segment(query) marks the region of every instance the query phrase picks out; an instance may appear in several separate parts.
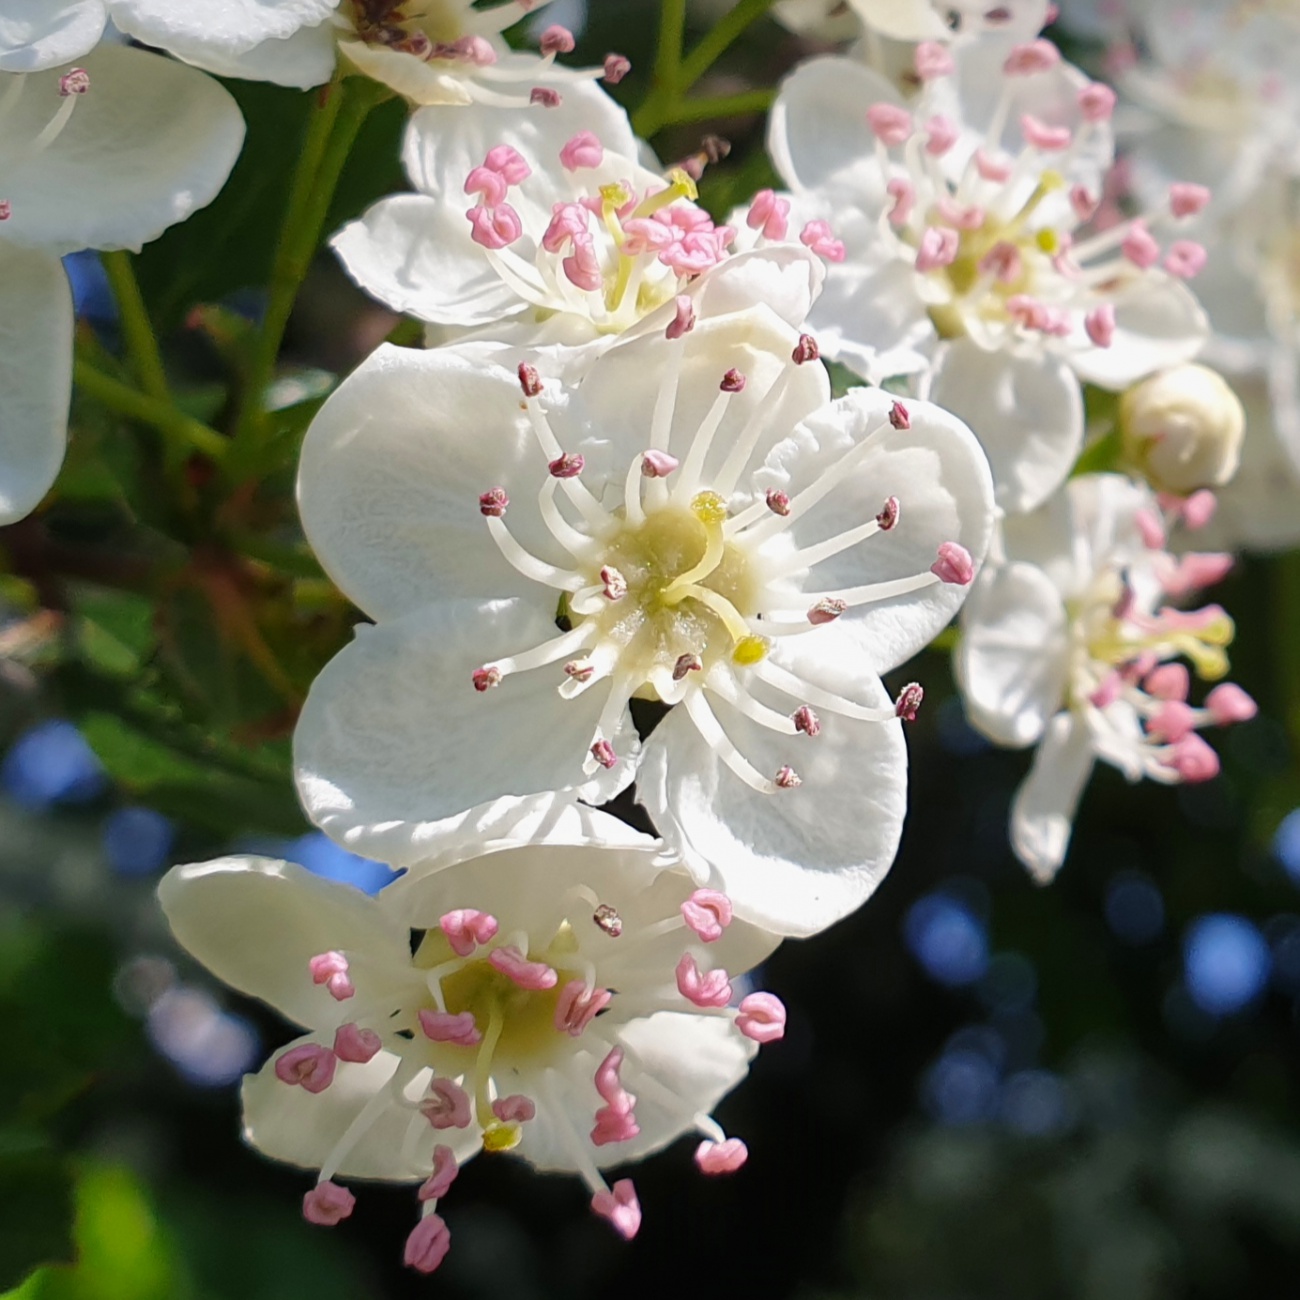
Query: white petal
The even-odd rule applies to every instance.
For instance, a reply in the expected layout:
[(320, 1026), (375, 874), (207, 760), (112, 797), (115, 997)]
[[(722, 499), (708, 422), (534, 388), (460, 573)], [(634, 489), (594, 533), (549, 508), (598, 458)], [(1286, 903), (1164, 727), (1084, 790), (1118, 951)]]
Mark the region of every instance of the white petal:
[(331, 1029), (348, 1019), (348, 1002), (337, 1002), (323, 986), (312, 983), (309, 959), (326, 951), (346, 952), (354, 981), (365, 1000), (401, 987), (410, 978), (409, 929), (386, 913), (375, 900), (351, 886), (324, 879), (295, 864), (254, 857), (231, 857), (172, 868), (159, 884), (159, 901), (178, 942), (223, 982), (270, 1005), (299, 1025)]
[(1055, 585), (1043, 571), (1032, 564), (1014, 563), (986, 567), (977, 579), (962, 612), (962, 639), (953, 664), (971, 723), (999, 744), (1021, 746), (1037, 742), (1051, 716), (1062, 706), (1067, 682), (1069, 646), (1066, 608)]
[(968, 423), (988, 455), (998, 505), (1009, 514), (1033, 510), (1066, 480), (1082, 446), (1085, 412), (1079, 383), (1067, 363), (1045, 352), (1032, 357), (985, 351), (968, 340), (957, 340), (943, 347), (936, 361), (928, 397)]
[[(245, 1076), (242, 1089), (244, 1140), (268, 1157), (308, 1169), (319, 1170), (362, 1108), (384, 1088), (398, 1066), (398, 1057), (384, 1050), (365, 1064), (339, 1062), (332, 1084), (317, 1095), (279, 1080), (274, 1073), (275, 1058), (294, 1047), (317, 1041), (306, 1036), (277, 1051), (258, 1073)], [(460, 1162), (472, 1157), (480, 1147), (476, 1128), (435, 1131), (419, 1111), (395, 1102), (380, 1109), (375, 1119), (345, 1157), (338, 1172), (339, 1177), (410, 1181), (426, 1178), (431, 1171), (434, 1144), (450, 1145)], [(419, 1087), (410, 1087), (407, 1100), (416, 1100)], [(326, 1036), (320, 1045), (331, 1046), (332, 1036)]]
[[(674, 709), (647, 739), (638, 782), (638, 797), (669, 844), (679, 850), (692, 868), (711, 872), (714, 886), (729, 894), (740, 917), (783, 935), (809, 935), (848, 915), (870, 896), (893, 862), (905, 813), (907, 756), (900, 722), (857, 722), (819, 710), (823, 729), (817, 738), (785, 736), (767, 729), (709, 692), (706, 697), (726, 734), (758, 771), (769, 778), (787, 764), (803, 779), (801, 787), (762, 794), (740, 780), (701, 736), (682, 706)], [(772, 659), (810, 683), (868, 707), (889, 710), (890, 699), (851, 641), (836, 629), (821, 628), (815, 635), (776, 644)], [(786, 715), (801, 703), (746, 676), (744, 682), (758, 699)]]
[(308, 89), (324, 85), (335, 74), (337, 51), (334, 26), (327, 22), (313, 27), (303, 27), (288, 37), (265, 40), (246, 50), (232, 52), (225, 47), (198, 42), (172, 45), (169, 51), (184, 61), (218, 76), (266, 82), (291, 88)]
[(395, 310), (435, 323), (463, 326), (489, 325), (521, 309), (523, 301), (504, 283), (479, 246), (474, 243), (464, 209), (451, 202), (416, 195), (398, 195), (381, 200), (356, 221), (349, 223), (330, 240), (349, 275), (366, 291)]
[[(807, 512), (793, 515), (789, 535), (801, 548), (851, 529), (877, 515), (890, 495), (899, 498), (901, 523), (813, 566), (803, 582), (803, 590), (830, 591), (928, 574), (941, 543), (953, 540), (966, 548), (978, 564), (987, 548), (993, 524), (992, 487), (986, 459), (972, 433), (955, 417), (933, 404), (908, 400), (911, 429), (894, 429), (888, 419), (894, 398), (880, 389), (858, 388), (808, 419), (768, 459), (773, 482), (793, 496), (834, 465), (850, 449), (870, 437), (871, 449), (832, 491)], [(850, 609), (837, 624), (855, 639), (867, 667), (879, 674), (900, 665), (933, 639), (957, 610), (968, 588), (935, 582), (914, 592)]]
[(1093, 766), (1093, 753), (1087, 728), (1069, 713), (1061, 713), (1052, 719), (1037, 750), (1030, 773), (1016, 793), (1011, 812), (1011, 842), (1016, 855), (1040, 884), (1050, 882), (1063, 862), (1068, 848), (1076, 806)]
[[(107, 44), (86, 57), (83, 64), (90, 77), (90, 89), (80, 97), (65, 128), (46, 149), (5, 165), (4, 196), (13, 206), (4, 228), (4, 238), (62, 254), (84, 248), (137, 248), (212, 200), (224, 183), (243, 143), (244, 125), (234, 99), (214, 80), (159, 55)], [(35, 139), (66, 101), (59, 96), (59, 71), (32, 75), (5, 121), (6, 136), (16, 141)]]
[[(356, 639), (329, 663), (312, 685), (295, 734), (295, 766), (300, 795), (311, 819), (353, 850), (402, 866), (471, 839), (491, 838), (509, 822), (507, 797), (541, 796), (534, 807), (566, 802), (550, 792), (582, 790), (583, 768), (607, 691), (599, 684), (572, 701), (559, 698), (555, 686), (564, 679), (560, 665), (509, 676), (497, 688), (478, 693), (470, 680), (475, 667), (557, 636), (552, 607), (538, 608), (517, 600), (484, 602), (446, 600), (397, 620), (359, 629)], [(624, 731), (611, 738), (620, 760), (608, 773), (607, 798), (632, 779), (636, 757), (635, 735)]]
[(325, 23), (339, 6), (339, 0), (208, 0), (200, 5), (191, 0), (106, 0), (114, 23), (124, 32), (146, 44), (167, 50), (190, 62), (192, 53), (208, 50), (228, 55), (243, 53), (264, 42), (289, 38), (302, 28)]
[(448, 597), (540, 595), (544, 589), (519, 574), (500, 555), (478, 507), (479, 494), (500, 485), (512, 499), (505, 521), (521, 546), (545, 558), (562, 561), (538, 514), (537, 495), (547, 476), (546, 461), (523, 412), (518, 379), (507, 372), (458, 355), (453, 349), (423, 351), (385, 346), (377, 350), (329, 399), (308, 430), (299, 467), (298, 498), (306, 534), (327, 572), (356, 605), (375, 618), (388, 618)]
[(927, 40), (934, 41), (945, 41), (953, 35), (928, 0), (849, 0), (850, 5), (862, 20), (881, 34), (892, 39), (911, 42)]
[[(825, 280), (825, 266), (817, 257), (804, 248), (790, 243), (738, 253), (692, 281), (686, 291), (696, 298), (699, 309), (713, 316), (743, 311), (756, 303), (761, 303), (792, 327), (802, 328)], [(663, 325), (671, 318), (673, 304), (661, 310), (669, 314)]]
[(55, 481), (64, 455), (71, 384), (74, 317), (72, 297), (66, 276), (58, 259), (44, 252), (17, 248), (0, 238), (0, 525), (16, 522), (35, 508)]
[(1199, 352), (1209, 334), (1208, 320), (1191, 290), (1182, 282), (1171, 277), (1146, 275), (1135, 282), (1131, 288), (1116, 298), (1116, 331), (1111, 348), (1092, 348), (1071, 358), (1072, 366), (1081, 379), (1111, 390), (1121, 390), (1153, 372), (1193, 359)]
[(47, 69), (78, 59), (95, 47), (103, 33), (106, 17), (102, 0), (6, 0), (0, 15), (0, 72), (25, 73)]
[(862, 65), (843, 57), (827, 56), (804, 61), (782, 84), (769, 118), (768, 149), (777, 170), (789, 187), (799, 192), (833, 182), (854, 189), (868, 208), (877, 212), (884, 201), (884, 181), (874, 157), (874, 139), (865, 119), (868, 108), (877, 103), (902, 104), (900, 94), (883, 77)]

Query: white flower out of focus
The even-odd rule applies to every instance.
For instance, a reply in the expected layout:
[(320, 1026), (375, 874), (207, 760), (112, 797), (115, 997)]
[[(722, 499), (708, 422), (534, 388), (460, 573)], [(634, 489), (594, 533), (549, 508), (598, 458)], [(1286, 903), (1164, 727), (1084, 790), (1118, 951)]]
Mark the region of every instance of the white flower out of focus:
[(695, 889), (685, 873), (662, 870), (656, 844), (601, 814), (573, 810), (542, 846), (508, 849), (428, 875), (417, 868), (374, 898), (285, 862), (236, 857), (174, 868), (159, 885), (161, 903), (178, 941), (226, 983), (266, 1002), (307, 1031), (243, 1081), (244, 1136), (264, 1155), (318, 1172), (303, 1202), (307, 1220), (331, 1227), (350, 1215), (356, 1198), (339, 1180), (356, 1178), (418, 1183), (418, 1219), (406, 1242), (405, 1263), (426, 1274), (439, 1266), (451, 1242), (439, 1208), (464, 1162), (479, 1152), (513, 1152), (540, 1170), (577, 1173), (590, 1188), (592, 1208), (626, 1238), (636, 1235), (642, 1214), (630, 1179), (607, 1184), (601, 1170), (642, 1158), (688, 1133), (701, 1135), (694, 1160), (704, 1174), (730, 1173), (746, 1162), (746, 1144), (724, 1134), (709, 1112), (743, 1077), (758, 1046), (783, 1037), (786, 1010), (771, 993), (737, 993), (731, 982), (769, 954), (777, 941), (735, 919), (725, 894)]
[(729, 277), (754, 279), (746, 291), (732, 290), (726, 300), (763, 301), (795, 325), (802, 323), (822, 278), (814, 255), (795, 242), (732, 258), (733, 228), (716, 224), (695, 202), (695, 182), (681, 167), (663, 176), (636, 162), (640, 146), (623, 111), (596, 86), (580, 85), (565, 93), (563, 104), (522, 113), (476, 107), (456, 111), (455, 140), (448, 142), (447, 110), (432, 108), (415, 113), (407, 129), (403, 156), (416, 193), (386, 197), (335, 236), (332, 244), (353, 280), (387, 305), (437, 326), (443, 340), (466, 334), (498, 343), (575, 345), (613, 337), (641, 323), (663, 330), (674, 314), (678, 295), (697, 297), (708, 283), (711, 304), (724, 302), (715, 271), (726, 264)]
[(775, 18), (793, 31), (812, 34), (825, 41), (846, 40), (860, 33), (863, 26), (880, 36), (897, 41), (948, 40), (994, 33), (1023, 39), (1033, 36), (1043, 27), (1048, 11), (1047, 0), (1013, 0), (1000, 4), (985, 0), (780, 0), (772, 7)]
[(627, 70), (627, 62), (612, 55), (605, 68), (579, 71), (556, 66), (555, 55), (573, 49), (573, 37), (558, 27), (543, 34), (543, 56), (511, 53), (499, 33), (546, 4), (549, 0), (508, 0), (482, 8), (467, 0), (106, 0), (108, 12), (120, 29), (135, 38), (213, 73), (308, 89), (331, 80), (341, 55), (343, 66), (373, 78), (417, 105), (486, 103), (525, 107), (534, 97), (559, 98), (564, 85), (601, 76), (617, 81)]
[[(33, 510), (54, 482), (65, 451), (71, 384), (73, 324), (72, 295), (59, 258), (81, 249), (136, 249), (211, 201), (223, 185), (241, 149), (245, 127), (235, 101), (212, 78), (153, 54), (107, 45), (87, 55), (80, 65), (29, 73), (0, 72), (0, 523), (12, 523)], [(43, 30), (33, 24), (23, 34), (40, 39)]]
[(1083, 381), (1119, 391), (1154, 371), (1192, 359), (1206, 338), (1206, 318), (1183, 281), (1200, 271), (1206, 251), (1191, 240), (1163, 241), (1169, 229), (1202, 209), (1209, 196), (1197, 186), (1173, 186), (1156, 207), (1134, 219), (1090, 229), (1112, 154), (1113, 92), (1062, 62), (1055, 47), (1043, 40), (1017, 45), (991, 38), (949, 50), (930, 41), (917, 47), (914, 62), (922, 93), (908, 104), (884, 78), (846, 58), (816, 58), (786, 79), (772, 112), (769, 147), (778, 169), (792, 189), (792, 213), (801, 221), (827, 219), (844, 248), (808, 318), (827, 354), (875, 383), (900, 374), (917, 376), (918, 391), (961, 416), (977, 434), (989, 455), (1001, 508), (1014, 514), (1037, 507), (1064, 481), (1082, 446)]
[[(1165, 529), (1156, 500), (1148, 490), (1116, 475), (1092, 475), (1072, 479), (1063, 493), (1037, 513), (1005, 521), (1005, 562), (987, 564), (962, 612), (962, 638), (954, 665), (971, 723), (1000, 745), (1038, 746), (1031, 772), (1014, 798), (1010, 839), (1018, 857), (1039, 881), (1050, 881), (1066, 856), (1075, 810), (1096, 758), (1111, 763), (1131, 781), (1147, 778), (1167, 784), (1210, 780), (1220, 771), (1216, 753), (1198, 734), (1199, 729), (1253, 718), (1257, 707), (1241, 688), (1221, 681), (1229, 669), (1225, 648), (1233, 640), (1233, 622), (1217, 604), (1190, 611), (1172, 603), (1220, 580), (1232, 566), (1230, 554), (1193, 553), (1175, 556), (1165, 549)], [(1191, 676), (1185, 659), (1204, 681), (1217, 682), (1200, 708), (1189, 703)]]
[[(834, 403), (813, 342), (761, 307), (617, 344), (595, 360), (575, 390), (522, 365), (518, 375), (447, 348), (424, 352), (381, 348), (328, 401), (307, 433), (298, 494), (307, 536), (333, 579), (373, 619), (314, 682), (294, 739), (299, 790), (313, 821), (349, 847), (402, 865), (486, 833), (509, 836), (521, 814), (576, 797), (601, 803), (637, 779), (637, 798), (700, 883), (729, 893), (740, 916), (782, 933), (808, 934), (851, 912), (870, 894), (894, 858), (905, 805), (906, 760), (899, 719), (915, 713), (919, 687), (890, 700), (879, 679), (934, 638), (956, 610), (990, 537), (992, 506), (987, 464), (969, 430), (944, 410), (860, 388)], [(629, 706), (636, 699), (672, 706), (642, 745)]]

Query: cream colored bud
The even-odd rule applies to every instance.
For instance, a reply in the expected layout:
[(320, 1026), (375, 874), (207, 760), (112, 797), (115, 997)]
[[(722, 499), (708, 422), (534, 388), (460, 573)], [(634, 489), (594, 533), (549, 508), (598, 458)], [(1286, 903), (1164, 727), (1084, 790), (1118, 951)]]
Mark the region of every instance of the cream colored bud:
[(1119, 422), (1125, 459), (1157, 489), (1184, 496), (1200, 489), (1222, 486), (1234, 476), (1239, 463), (1246, 417), (1239, 399), (1218, 373), (1199, 364), (1186, 364), (1159, 373), (1127, 390), (1121, 400)]

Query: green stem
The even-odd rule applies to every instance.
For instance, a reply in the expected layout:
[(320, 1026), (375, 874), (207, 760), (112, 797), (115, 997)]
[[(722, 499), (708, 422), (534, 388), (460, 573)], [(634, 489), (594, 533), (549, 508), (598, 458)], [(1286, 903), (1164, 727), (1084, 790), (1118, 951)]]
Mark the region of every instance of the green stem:
[(651, 136), (667, 119), (668, 111), (679, 97), (678, 85), (682, 60), (686, 15), (686, 0), (662, 0), (651, 92), (632, 116), (634, 130), (641, 136)]
[(79, 388), (107, 408), (157, 430), (187, 454), (198, 452), (217, 462), (224, 459), (230, 444), (222, 435), (199, 421), (180, 412), (170, 403), (141, 392), (98, 370), (84, 360), (78, 359), (74, 365), (74, 379)]
[(709, 31), (690, 52), (682, 63), (680, 79), (676, 88), (679, 94), (686, 93), (747, 28), (770, 9), (775, 0), (740, 0)]
[(170, 402), (170, 394), (159, 346), (134, 270), (130, 254), (123, 251), (102, 253), (102, 262), (117, 305), (130, 365), (144, 392), (160, 402)]
[(672, 123), (680, 124), (719, 118), (766, 112), (770, 108), (776, 93), (774, 89), (761, 89), (727, 96), (682, 100), (677, 104), (672, 116)]

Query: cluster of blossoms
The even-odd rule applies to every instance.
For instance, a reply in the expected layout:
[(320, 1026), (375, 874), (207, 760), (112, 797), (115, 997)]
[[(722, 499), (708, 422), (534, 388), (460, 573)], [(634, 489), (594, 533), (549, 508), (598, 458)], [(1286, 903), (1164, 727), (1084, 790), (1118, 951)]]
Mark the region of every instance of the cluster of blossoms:
[[(882, 683), (961, 615), (957, 678), (971, 721), (999, 744), (1039, 748), (1012, 812), (1012, 847), (1038, 879), (1049, 879), (1065, 858), (1075, 808), (1095, 758), (1164, 784), (1208, 780), (1219, 766), (1200, 729), (1249, 719), (1254, 703), (1225, 677), (1232, 622), (1218, 606), (1187, 609), (1188, 597), (1224, 576), (1231, 555), (1170, 550), (1169, 533), (1206, 527), (1243, 444), (1242, 406), (1199, 354), (1224, 342), (1193, 290), (1207, 264), (1205, 223), (1258, 221), (1260, 177), (1236, 168), (1221, 200), (1205, 175), (1115, 166), (1116, 91), (1067, 64), (1041, 32), (1048, 5), (850, 1), (857, 46), (798, 66), (779, 87), (768, 145), (787, 192), (763, 190), (722, 222), (699, 204), (700, 160), (663, 170), (598, 81), (621, 81), (628, 61), (566, 70), (575, 39), (558, 25), (541, 31), (539, 53), (511, 53), (497, 34), (545, 0), (67, 0), (0, 25), (0, 108), (15, 154), (0, 199), (4, 293), (25, 295), (0, 364), (7, 430), (0, 501), (9, 520), (33, 508), (56, 474), (69, 395), (71, 314), (56, 255), (74, 249), (135, 247), (213, 196), (239, 152), (239, 112), (205, 71), (311, 88), (339, 75), (373, 77), (411, 105), (402, 157), (414, 191), (384, 199), (333, 236), (333, 249), (358, 285), (426, 327), (426, 348), (382, 346), (332, 393), (306, 432), (297, 480), (304, 531), (327, 573), (368, 620), (314, 682), (294, 734), (295, 777), (306, 814), (338, 842), (403, 873), (374, 900), (285, 863), (238, 857), (173, 869), (160, 890), (176, 938), (219, 976), (307, 1030), (244, 1083), (246, 1138), (266, 1154), (317, 1172), (303, 1214), (331, 1226), (353, 1212), (347, 1178), (403, 1180), (419, 1187), (406, 1262), (430, 1273), (450, 1248), (439, 1205), (471, 1155), (502, 1151), (585, 1180), (594, 1210), (631, 1238), (642, 1216), (631, 1181), (601, 1173), (695, 1132), (704, 1174), (735, 1172), (748, 1154), (710, 1112), (786, 1022), (780, 999), (740, 982), (788, 936), (813, 936), (862, 905), (893, 863), (907, 805), (904, 729), (923, 702), (920, 683)], [(1297, 263), (1293, 207), (1250, 247), (1267, 308), (1274, 402), (1296, 389)], [(650, 837), (600, 809), (630, 791), (655, 830)], [(785, 0), (788, 21), (844, 20), (834, 4)], [(108, 21), (162, 54), (96, 45)], [(1155, 75), (1128, 62), (1124, 77), (1159, 105)], [(835, 398), (825, 358), (863, 380)], [(59, 189), (96, 184), (93, 208)], [(1215, 686), (1195, 705), (1190, 668)]]

